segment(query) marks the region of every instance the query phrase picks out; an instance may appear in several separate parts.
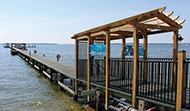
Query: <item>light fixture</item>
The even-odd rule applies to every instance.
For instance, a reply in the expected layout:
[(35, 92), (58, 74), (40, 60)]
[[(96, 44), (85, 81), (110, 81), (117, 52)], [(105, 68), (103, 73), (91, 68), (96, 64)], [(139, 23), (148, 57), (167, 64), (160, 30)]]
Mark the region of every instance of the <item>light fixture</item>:
[(137, 34), (137, 38), (141, 39), (145, 38), (144, 37), (141, 32), (138, 32)]
[(181, 35), (179, 34), (178, 33), (177, 40), (179, 40), (180, 43), (183, 39)]

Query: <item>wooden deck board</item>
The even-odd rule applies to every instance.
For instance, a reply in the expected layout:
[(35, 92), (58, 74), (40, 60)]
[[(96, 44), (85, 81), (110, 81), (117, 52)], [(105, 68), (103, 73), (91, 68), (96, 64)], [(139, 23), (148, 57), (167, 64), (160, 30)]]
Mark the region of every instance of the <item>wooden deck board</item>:
[[(50, 68), (51, 68), (60, 73), (72, 79), (76, 78), (75, 77), (75, 67), (71, 65), (63, 63), (64, 62), (61, 62), (54, 60), (44, 57), (41, 56), (36, 54), (31, 53), (31, 58), (45, 65)], [(20, 53), (21, 53), (29, 57), (29, 55), (30, 57), (29, 52), (14, 48), (14, 49)]]

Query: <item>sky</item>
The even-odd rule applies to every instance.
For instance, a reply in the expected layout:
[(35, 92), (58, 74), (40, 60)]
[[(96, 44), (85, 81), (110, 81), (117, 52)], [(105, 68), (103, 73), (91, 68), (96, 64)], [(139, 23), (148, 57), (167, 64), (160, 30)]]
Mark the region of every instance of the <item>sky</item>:
[[(174, 11), (173, 16), (180, 15), (180, 18), (177, 20), (186, 20), (184, 24), (182, 24), (183, 28), (179, 32), (184, 39), (181, 43), (190, 43), (190, 35), (188, 31), (190, 31), (190, 0), (0, 0), (0, 43), (9, 42), (41, 43), (49, 43), (70, 44), (74, 44), (74, 40), (70, 38), (75, 34), (98, 26), (99, 26), (119, 20), (132, 16), (155, 9), (166, 6), (164, 13)], [(148, 43), (172, 43), (173, 32), (170, 33), (154, 35), (149, 36)], [(133, 42), (130, 38), (127, 42)], [(120, 41), (114, 41), (117, 42), (122, 42)]]

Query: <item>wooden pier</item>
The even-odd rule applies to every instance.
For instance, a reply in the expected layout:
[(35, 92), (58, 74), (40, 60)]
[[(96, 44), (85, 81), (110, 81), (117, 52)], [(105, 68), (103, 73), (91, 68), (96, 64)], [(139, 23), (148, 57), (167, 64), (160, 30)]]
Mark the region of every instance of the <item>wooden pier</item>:
[(64, 63), (47, 58), (36, 54), (19, 49), (15, 48), (11, 48), (14, 49), (16, 52), (17, 50), (18, 55), (26, 61), (31, 65), (42, 73), (46, 76), (52, 81), (56, 81), (60, 87), (61, 86), (64, 89), (68, 91), (73, 95), (74, 95), (74, 91), (70, 88), (63, 84), (63, 79), (70, 78), (72, 80), (74, 80), (75, 76), (75, 70), (74, 66), (69, 65)]
[[(115, 103), (110, 101), (117, 97), (132, 104), (131, 108), (138, 108), (142, 111), (146, 108), (151, 107), (151, 105), (155, 106), (161, 110), (165, 109), (173, 111), (186, 110), (190, 110), (190, 59), (186, 58), (186, 51), (178, 51), (178, 41), (182, 40), (182, 38), (179, 34), (179, 29), (183, 28), (182, 24), (186, 21), (185, 20), (175, 21), (180, 17), (178, 16), (170, 17), (174, 12), (163, 13), (166, 7), (157, 9), (134, 16), (101, 26), (76, 34), (70, 38), (75, 39), (75, 66), (73, 66), (50, 59), (18, 49), (12, 48), (17, 51), (19, 56), (25, 60), (34, 67), (53, 81), (55, 81), (64, 89), (70, 92), (76, 99), (80, 96), (87, 96), (87, 101), (94, 101), (93, 96), (96, 98), (96, 110), (103, 110), (101, 109), (109, 110), (109, 107), (114, 108)], [(160, 33), (173, 32), (173, 58), (148, 58), (148, 35), (161, 34)], [(117, 40), (122, 39), (122, 47), (121, 58), (110, 58), (111, 51), (110, 48), (110, 44), (112, 40)], [(125, 55), (126, 38), (133, 38), (133, 58), (127, 58)], [(105, 54), (100, 56), (93, 55), (91, 50), (93, 45), (105, 47)], [(143, 58), (139, 58), (139, 39), (143, 39)], [(71, 78), (71, 87), (64, 84), (64, 78)], [(79, 88), (81, 83), (83, 84), (83, 89)]]

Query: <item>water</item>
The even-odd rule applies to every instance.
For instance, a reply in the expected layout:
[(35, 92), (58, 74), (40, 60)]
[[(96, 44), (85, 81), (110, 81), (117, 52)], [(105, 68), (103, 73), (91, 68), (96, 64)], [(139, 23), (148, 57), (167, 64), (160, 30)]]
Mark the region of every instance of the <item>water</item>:
[[(0, 110), (31, 110), (35, 109), (36, 110), (46, 110), (44, 111), (50, 110), (59, 111), (72, 110), (74, 111), (83, 110), (82, 105), (74, 101), (72, 96), (60, 90), (58, 86), (52, 83), (46, 78), (41, 74), (33, 68), (31, 67), (23, 60), (18, 56), (12, 56), (10, 53), (10, 49), (6, 48), (5, 47), (4, 49), (2, 45), (0, 45), (0, 52), (1, 50), (0, 57), (1, 57), (0, 62)], [(37, 46), (37, 49), (39, 49), (39, 55), (40, 53), (40, 49), (50, 49), (48, 50), (50, 51), (44, 50), (44, 53), (50, 58), (55, 56), (52, 53), (54, 50), (56, 54), (56, 50), (53, 49), (57, 46)], [(72, 57), (73, 53), (72, 55), (68, 50), (68, 52), (65, 56), (68, 54)], [(70, 60), (68, 60), (67, 63), (70, 63)], [(75, 63), (73, 61), (71, 64)]]
[[(0, 62), (0, 110), (56, 110), (54, 111), (61, 110), (72, 110), (74, 111), (83, 110), (82, 105), (74, 101), (72, 96), (60, 90), (58, 86), (52, 83), (46, 78), (32, 67), (18, 56), (12, 56), (10, 53), (10, 49), (4, 48), (0, 44), (0, 52), (1, 50), (0, 57), (1, 57)], [(75, 55), (74, 45), (37, 45), (36, 49), (32, 48), (28, 49), (33, 52), (33, 50), (37, 50), (37, 55), (41, 55), (45, 54), (45, 58), (46, 57), (56, 60), (56, 55), (59, 54), (61, 55), (60, 61), (74, 66), (74, 59)], [(160, 57), (165, 58), (163, 57), (168, 57), (172, 58), (173, 52), (172, 53), (173, 45), (149, 45), (148, 52), (148, 57)], [(111, 48), (111, 57), (121, 57), (121, 45), (113, 45)], [(190, 46), (179, 46), (179, 50), (187, 50), (187, 55), (190, 59)]]

